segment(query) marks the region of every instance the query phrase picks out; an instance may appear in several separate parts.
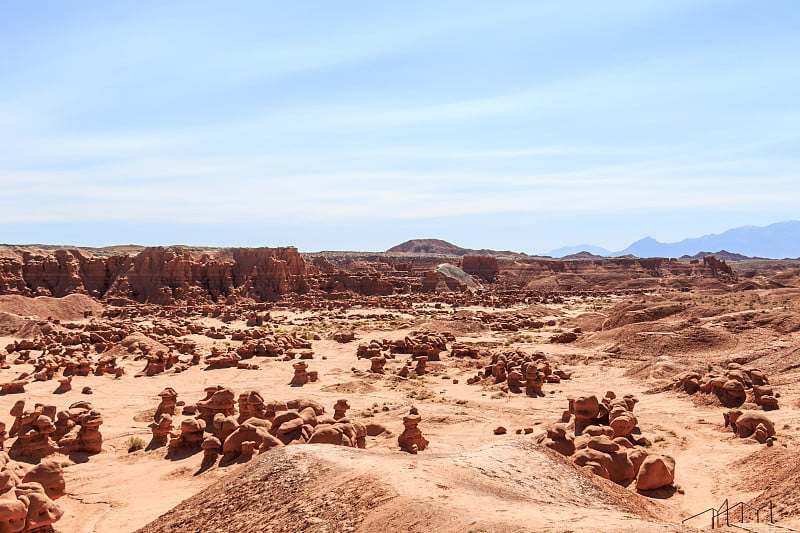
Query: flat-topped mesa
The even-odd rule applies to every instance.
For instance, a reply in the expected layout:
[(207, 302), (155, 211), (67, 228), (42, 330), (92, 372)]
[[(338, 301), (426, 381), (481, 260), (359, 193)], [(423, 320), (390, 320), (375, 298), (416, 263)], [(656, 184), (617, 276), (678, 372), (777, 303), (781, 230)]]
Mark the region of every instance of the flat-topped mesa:
[(273, 301), (288, 293), (305, 293), (308, 289), (305, 262), (296, 248), (235, 248), (203, 253), (194, 252), (180, 247), (155, 247), (145, 249), (136, 254), (119, 254), (106, 257), (94, 257), (81, 250), (32, 251), (10, 252), (0, 258), (0, 294), (19, 294), (25, 296), (49, 296), (60, 297), (75, 293), (84, 294), (109, 301), (134, 301), (142, 303), (171, 304), (177, 301), (207, 302), (224, 300), (230, 297), (242, 297), (260, 301)]
[[(441, 256), (382, 253), (328, 252), (301, 254), (293, 247), (271, 248), (235, 248), (195, 250), (180, 246), (143, 248), (136, 252), (97, 257), (82, 249), (36, 250), (5, 250), (0, 258), (0, 294), (61, 297), (73, 294), (84, 294), (112, 304), (147, 303), (156, 305), (193, 304), (249, 299), (258, 302), (272, 302), (291, 295), (308, 294), (310, 301), (335, 294), (337, 299), (348, 299), (348, 294), (381, 297), (436, 292), (461, 303), (468, 301), (485, 301), (497, 292), (508, 293), (491, 303), (508, 303), (509, 294), (537, 297), (543, 293), (578, 294), (595, 291), (638, 291), (663, 287), (682, 289), (698, 283), (705, 287), (724, 288), (738, 282), (737, 274), (727, 264), (712, 257), (690, 263), (666, 258), (608, 258), (585, 260), (560, 260), (527, 257), (502, 253), (496, 256), (475, 253), (451, 256), (451, 263), (443, 263)], [(248, 315), (247, 322), (256, 326), (264, 317)]]

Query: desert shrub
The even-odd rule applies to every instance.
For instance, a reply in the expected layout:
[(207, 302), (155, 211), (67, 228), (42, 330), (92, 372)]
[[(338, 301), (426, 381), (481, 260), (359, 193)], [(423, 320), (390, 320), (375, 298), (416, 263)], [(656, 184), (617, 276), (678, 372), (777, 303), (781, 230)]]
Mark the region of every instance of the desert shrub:
[(139, 437), (131, 436), (126, 440), (126, 444), (128, 448), (128, 452), (131, 453), (135, 451), (140, 450), (145, 448), (146, 444), (145, 440)]

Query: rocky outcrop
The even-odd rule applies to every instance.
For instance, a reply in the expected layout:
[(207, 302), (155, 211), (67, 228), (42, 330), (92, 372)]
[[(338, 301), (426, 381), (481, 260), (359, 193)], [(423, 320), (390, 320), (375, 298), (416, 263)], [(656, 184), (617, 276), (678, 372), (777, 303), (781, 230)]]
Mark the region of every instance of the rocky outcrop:
[(19, 294), (25, 296), (48, 296), (61, 297), (70, 294), (85, 294), (108, 301), (132, 301), (157, 304), (171, 304), (177, 301), (203, 302), (218, 301), (233, 297), (250, 298), (257, 301), (273, 301), (288, 293), (303, 293), (308, 290), (305, 262), (295, 248), (242, 248), (226, 249), (212, 253), (200, 253), (177, 247), (167, 248), (158, 247), (145, 249), (134, 255), (120, 254), (103, 257), (95, 257), (81, 250), (73, 250), (5, 252), (0, 258), (0, 294)]
[(618, 484), (627, 485), (635, 479), (637, 490), (648, 491), (670, 486), (674, 483), (675, 460), (669, 456), (649, 453), (645, 448), (651, 445), (649, 440), (641, 436), (633, 410), (638, 401), (633, 395), (625, 395), (619, 398), (611, 390), (600, 401), (596, 395), (585, 396), (575, 399), (569, 399), (569, 409), (563, 413), (561, 422), (551, 425), (539, 439), (541, 444), (571, 459), (575, 465), (589, 472)]
[(55, 461), (46, 460), (35, 466), (29, 468), (26, 464), (8, 460), (8, 456), (0, 451), (0, 532), (45, 533), (55, 531), (52, 525), (62, 517), (64, 512), (55, 500), (65, 495), (65, 482), (62, 467)]
[(460, 292), (468, 290), (472, 291), (476, 290), (480, 287), (470, 275), (460, 268), (447, 262), (439, 265), (433, 270), (425, 273), (422, 282), (422, 291), (426, 292), (453, 291)]
[(630, 291), (689, 288), (696, 285), (706, 288), (726, 289), (739, 279), (727, 264), (712, 257), (686, 262), (662, 258), (607, 258), (588, 260), (561, 260), (469, 253), (449, 264), (437, 256), (395, 253), (323, 252), (302, 255), (293, 247), (269, 248), (191, 249), (177, 246), (148, 248), (97, 257), (83, 249), (42, 250), (30, 248), (0, 249), (0, 294), (61, 297), (71, 294), (85, 294), (111, 304), (136, 302), (160, 305), (182, 302), (201, 304), (243, 298), (263, 302), (275, 301), (288, 294), (309, 294), (331, 299), (346, 299), (347, 295), (380, 296), (437, 292), (450, 293), (476, 292), (484, 284), (498, 299), (491, 303), (503, 303), (506, 294), (521, 297), (592, 292), (597, 290)]
[(606, 290), (644, 290), (662, 287), (678, 289), (691, 287), (701, 283), (707, 288), (726, 288), (728, 283), (734, 283), (739, 279), (724, 262), (682, 262), (675, 259), (619, 257), (585, 260), (520, 259), (498, 258), (499, 270), (505, 287), (540, 291), (575, 292)]
[(488, 282), (494, 282), (499, 270), (498, 263), (496, 257), (486, 256), (467, 255), (463, 257), (461, 267), (465, 272), (482, 280)]

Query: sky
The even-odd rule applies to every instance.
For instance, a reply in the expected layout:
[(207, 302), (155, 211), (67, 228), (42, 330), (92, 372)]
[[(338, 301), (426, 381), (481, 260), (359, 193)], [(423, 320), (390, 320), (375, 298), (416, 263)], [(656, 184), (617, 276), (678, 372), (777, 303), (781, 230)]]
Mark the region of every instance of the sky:
[(464, 247), (542, 253), (561, 246), (588, 243), (616, 251), (647, 235), (666, 243), (737, 227), (800, 219), (800, 3), (793, 0), (511, 1), (203, 1), (0, 1), (0, 242), (101, 246), (119, 244), (237, 246), (296, 246), (302, 251), (333, 250), (381, 251), (411, 238), (441, 238)]

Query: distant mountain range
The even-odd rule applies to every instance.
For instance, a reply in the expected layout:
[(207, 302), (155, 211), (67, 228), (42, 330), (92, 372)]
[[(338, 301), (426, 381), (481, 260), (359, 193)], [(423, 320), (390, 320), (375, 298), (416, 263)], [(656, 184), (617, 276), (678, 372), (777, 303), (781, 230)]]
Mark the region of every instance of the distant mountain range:
[(639, 257), (673, 257), (709, 255), (713, 251), (724, 251), (731, 259), (736, 256), (782, 259), (800, 257), (800, 221), (787, 221), (764, 226), (747, 226), (731, 229), (719, 234), (712, 234), (694, 238), (689, 238), (673, 243), (662, 243), (649, 236), (633, 243), (622, 251), (612, 252), (597, 246), (587, 245), (568, 246), (553, 250), (546, 255), (553, 257), (571, 256), (585, 251), (594, 255), (614, 257), (628, 255)]
[(580, 244), (582, 245), (566, 246), (548, 252), (544, 255), (552, 257), (563, 258), (573, 258), (570, 256), (576, 256), (585, 252), (587, 252), (593, 256), (606, 257), (613, 255), (613, 253), (606, 249), (597, 246), (586, 244)]

